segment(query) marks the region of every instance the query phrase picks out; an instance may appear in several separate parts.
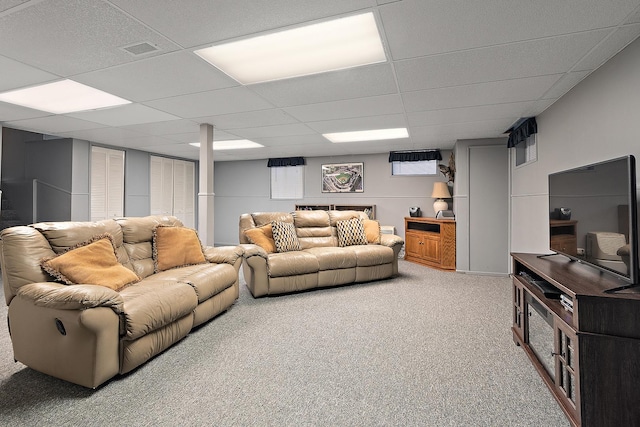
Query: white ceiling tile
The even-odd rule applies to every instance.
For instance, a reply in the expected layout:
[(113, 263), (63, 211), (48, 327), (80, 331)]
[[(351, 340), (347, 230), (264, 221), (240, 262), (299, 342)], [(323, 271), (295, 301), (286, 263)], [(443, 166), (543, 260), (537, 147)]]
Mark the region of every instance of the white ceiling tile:
[(564, 75), (560, 74), (550, 75), (474, 84), (402, 93), (406, 112), (424, 111), (453, 108), (534, 100), (539, 99), (546, 92)]
[(8, 103), (0, 102), (0, 123), (12, 121), (40, 117), (44, 117), (52, 115), (46, 112), (32, 109)]
[(1, 92), (48, 82), (59, 79), (58, 76), (24, 64), (0, 55), (0, 71), (1, 69), (0, 88)]
[(186, 119), (177, 119), (179, 120), (162, 121), (140, 124), (125, 126), (123, 128), (132, 131), (152, 135), (156, 135), (160, 136), (165, 135), (179, 134), (183, 133), (192, 132), (199, 133), (199, 123), (195, 121)]
[(0, 3), (0, 12), (3, 12), (8, 11), (13, 8), (28, 2), (30, 0), (1, 0)]
[(110, 126), (123, 126), (163, 121), (177, 120), (179, 118), (167, 113), (139, 104), (130, 104), (112, 108), (67, 114), (67, 116), (90, 121)]
[(494, 120), (490, 120), (475, 122), (450, 124), (431, 126), (417, 126), (412, 128), (411, 132), (411, 136), (414, 141), (417, 140), (437, 138), (448, 139), (469, 139), (492, 138), (501, 136), (514, 122), (520, 118), (518, 115), (513, 117)]
[(526, 111), (534, 105), (535, 101), (489, 105), (427, 111), (410, 113), (407, 115), (409, 126), (428, 126), (441, 125), (455, 123), (462, 123), (484, 121), (488, 121), (505, 118), (519, 117), (523, 111)]
[(70, 137), (84, 140), (106, 144), (109, 143), (113, 143), (116, 141), (122, 141), (129, 138), (141, 137), (143, 134), (122, 128), (108, 127), (103, 127), (95, 129), (80, 130), (58, 133), (62, 136)]
[(391, 67), (388, 63), (359, 67), (351, 69), (312, 75), (304, 77), (253, 85), (251, 89), (279, 107), (295, 106), (342, 100), (353, 98), (358, 98), (397, 93), (397, 89)]
[(110, 0), (121, 8), (164, 34), (172, 40), (184, 47), (191, 47), (257, 33), (282, 27), (363, 9), (375, 5), (375, 1), (370, 0), (274, 0), (259, 2), (252, 0), (218, 0), (213, 3), (209, 0), (191, 0), (186, 7), (183, 2), (178, 2), (171, 0)]
[(394, 115), (376, 116), (345, 119), (316, 122), (309, 122), (308, 126), (320, 133), (343, 132), (361, 130), (368, 130), (392, 128), (407, 127), (405, 116), (402, 114), (396, 114)]
[(577, 72), (572, 72), (566, 74), (560, 79), (544, 94), (543, 99), (556, 99), (560, 97), (566, 93), (572, 88), (586, 77), (591, 71), (579, 71)]
[(284, 110), (292, 116), (302, 121), (313, 121), (332, 120), (336, 119), (390, 114), (403, 113), (404, 111), (402, 100), (400, 95), (395, 94), (393, 95), (386, 95), (363, 98), (358, 98), (346, 100), (306, 105), (284, 108)]
[(138, 42), (149, 42), (158, 46), (158, 52), (146, 54), (150, 56), (177, 50), (179, 47), (106, 2), (98, 0), (41, 1), (34, 6), (24, 8), (5, 16), (0, 16), (0, 54), (11, 57), (27, 64), (64, 76), (76, 74), (132, 61), (137, 58), (120, 48)]
[(114, 67), (74, 76), (74, 80), (136, 102), (164, 98), (179, 95), (238, 86), (237, 82), (188, 51), (180, 51), (150, 58)]
[(599, 42), (606, 36), (609, 30), (601, 30), (506, 45), (432, 56), (411, 60), (399, 61), (395, 65), (399, 85), (402, 91), (408, 91), (476, 83), (563, 73), (567, 71)]
[(190, 118), (219, 115), (273, 108), (271, 104), (248, 89), (244, 87), (235, 87), (233, 88), (223, 89), (179, 96), (146, 102), (145, 104), (158, 109), (183, 118)]
[[(502, 44), (615, 26), (637, 7), (637, 1), (632, 0), (588, 1), (586, 5), (584, 0), (544, 0), (520, 2), (515, 5), (512, 0), (487, 0), (480, 2), (471, 2), (464, 0), (452, 0), (444, 2), (433, 0), (405, 0), (382, 7), (380, 11), (393, 59), (403, 59)], [(458, 29), (452, 37), (452, 32), (454, 28)]]
[(51, 115), (51, 116), (6, 122), (5, 125), (9, 127), (16, 127), (22, 129), (31, 129), (31, 130), (46, 134), (56, 134), (59, 132), (63, 132), (88, 129), (94, 129), (101, 126), (95, 123), (75, 118), (58, 115)]
[(280, 109), (270, 109), (266, 110), (262, 110), (212, 116), (193, 118), (200, 123), (209, 123), (214, 125), (218, 129), (230, 129), (256, 127), (297, 123), (298, 121)]
[(311, 134), (316, 133), (304, 124), (295, 123), (297, 124), (278, 125), (274, 126), (240, 129), (234, 129), (233, 133), (239, 136), (250, 139), (258, 137), (263, 137), (267, 138), (269, 137), (290, 136)]
[(640, 24), (623, 26), (614, 31), (578, 63), (574, 68), (575, 71), (592, 70), (597, 68), (621, 50), (640, 35)]

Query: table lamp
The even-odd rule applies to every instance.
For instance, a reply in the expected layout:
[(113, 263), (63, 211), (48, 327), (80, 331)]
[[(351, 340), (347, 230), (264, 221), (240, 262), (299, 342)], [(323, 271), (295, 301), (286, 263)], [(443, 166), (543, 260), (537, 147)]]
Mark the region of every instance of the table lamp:
[(448, 186), (446, 182), (435, 182), (434, 185), (431, 197), (437, 199), (434, 203), (433, 207), (436, 214), (440, 211), (447, 210), (448, 208), (448, 203), (444, 199), (452, 198), (451, 197)]

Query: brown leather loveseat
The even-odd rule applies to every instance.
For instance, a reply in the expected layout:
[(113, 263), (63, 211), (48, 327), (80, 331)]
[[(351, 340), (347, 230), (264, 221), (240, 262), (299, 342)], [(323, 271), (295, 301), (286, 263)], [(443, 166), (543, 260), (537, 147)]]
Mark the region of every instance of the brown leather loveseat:
[(365, 213), (354, 211), (337, 211), (309, 210), (290, 213), (278, 212), (261, 212), (241, 215), (239, 222), (239, 240), (243, 249), (243, 273), (248, 289), (256, 297), (388, 278), (398, 274), (398, 255), (404, 243), (401, 237), (389, 234), (381, 234), (379, 223), (368, 219)]
[(92, 389), (116, 375), (129, 372), (183, 338), (195, 327), (225, 311), (237, 300), (239, 293), (238, 271), (242, 261), (240, 246), (203, 248), (194, 230), (188, 229), (175, 217), (150, 216), (124, 218), (94, 222), (49, 222), (9, 228), (2, 231), (2, 272), (10, 332), (15, 359), (36, 370)]

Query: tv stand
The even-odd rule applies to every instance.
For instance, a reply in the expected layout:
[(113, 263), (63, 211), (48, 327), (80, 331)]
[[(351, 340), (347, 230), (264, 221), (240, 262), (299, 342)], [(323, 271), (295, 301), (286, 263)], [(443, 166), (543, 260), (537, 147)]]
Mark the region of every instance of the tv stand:
[[(574, 427), (638, 425), (640, 418), (640, 314), (640, 288), (623, 286), (617, 278), (565, 257), (540, 258), (535, 254), (513, 253), (513, 319), (512, 332), (514, 342), (522, 348)], [(547, 291), (552, 288), (560, 294), (560, 298)]]

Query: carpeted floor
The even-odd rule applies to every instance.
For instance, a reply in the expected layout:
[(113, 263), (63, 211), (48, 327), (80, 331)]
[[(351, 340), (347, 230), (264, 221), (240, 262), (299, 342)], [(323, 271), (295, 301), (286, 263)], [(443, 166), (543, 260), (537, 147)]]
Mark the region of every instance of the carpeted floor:
[(567, 420), (520, 347), (514, 346), (511, 335), (511, 286), (508, 278), (441, 272), (400, 260), (400, 277), (383, 281), (254, 300), (242, 284), (239, 299), (229, 311), (191, 333), (187, 338), (125, 377), (117, 377), (94, 391), (43, 375), (14, 362), (6, 324), (7, 308), (0, 307), (0, 425), (15, 426), (100, 425), (165, 426), (191, 425), (224, 426), (569, 426)]

